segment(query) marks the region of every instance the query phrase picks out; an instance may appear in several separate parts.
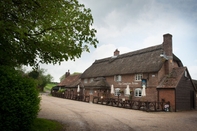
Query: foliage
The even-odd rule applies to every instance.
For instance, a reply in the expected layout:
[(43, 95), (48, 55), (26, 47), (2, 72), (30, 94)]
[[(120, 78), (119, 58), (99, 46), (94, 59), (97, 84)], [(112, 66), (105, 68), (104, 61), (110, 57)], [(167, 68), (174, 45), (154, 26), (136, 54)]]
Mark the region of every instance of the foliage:
[(67, 90), (68, 89), (61, 89), (57, 91), (61, 93), (63, 92)]
[(36, 118), (32, 126), (31, 131), (61, 131), (63, 128), (62, 124), (59, 123), (55, 121), (45, 119), (41, 118), (37, 118), (37, 120)]
[(41, 91), (43, 91), (45, 86), (47, 85), (47, 83), (51, 82), (53, 78), (50, 74), (45, 75), (46, 70), (42, 69), (38, 69), (40, 70), (34, 70), (28, 73), (28, 76), (31, 77), (36, 80), (37, 86)]
[(97, 31), (91, 27), (93, 23), (93, 19), (90, 8), (86, 9), (84, 5), (79, 3), (77, 0), (11, 0), (1, 0), (0, 5), (0, 47), (0, 65), (7, 65), (11, 66), (22, 65), (26, 65), (35, 66), (39, 63), (51, 63), (56, 64), (69, 59), (73, 60), (80, 57), (82, 52), (85, 51), (89, 52), (89, 46), (96, 46), (98, 42), (95, 35)]
[(78, 72), (74, 72), (73, 75), (81, 74), (83, 73)]
[(32, 71), (27, 75), (30, 77), (36, 79), (38, 79), (39, 75), (39, 72), (34, 70)]
[(51, 88), (53, 87), (57, 85), (58, 84), (51, 83), (47, 83), (47, 84), (44, 88), (44, 89), (49, 90), (53, 89)]
[(26, 69), (25, 67), (24, 69), (24, 67), (20, 65), (21, 66), (16, 66), (15, 68), (21, 75), (25, 75)]
[(65, 78), (65, 74), (64, 74), (59, 78), (60, 80), (61, 83)]
[[(60, 82), (64, 80), (65, 78), (65, 74), (64, 74), (59, 78)], [(76, 72), (75, 72), (71, 75), (75, 75), (80, 74), (82, 73)]]
[(129, 95), (129, 100), (132, 100), (132, 95)]
[(124, 93), (124, 90), (119, 90), (119, 93)]
[(34, 120), (37, 116), (37, 114), (39, 110), (39, 106), (40, 98), (37, 96), (39, 95), (35, 87), (36, 86), (34, 80), (31, 79), (27, 77), (22, 76), (20, 73), (13, 68), (8, 67), (4, 66), (0, 66), (0, 101), (1, 105), (0, 112), (1, 112), (0, 119), (0, 127), (1, 131), (11, 131), (13, 130), (18, 131), (22, 129), (28, 131)]

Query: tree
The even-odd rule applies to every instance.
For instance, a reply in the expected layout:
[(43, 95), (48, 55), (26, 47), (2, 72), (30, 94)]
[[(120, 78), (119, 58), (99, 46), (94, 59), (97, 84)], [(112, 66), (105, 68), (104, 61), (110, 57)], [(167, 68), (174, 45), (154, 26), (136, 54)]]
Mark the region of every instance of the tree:
[(38, 79), (39, 75), (39, 72), (35, 70), (31, 71), (29, 74), (28, 72), (28, 76), (34, 79)]
[[(63, 74), (59, 79), (61, 83), (66, 77), (65, 75), (67, 74)], [(76, 72), (72, 73), (74, 74), (70, 74), (73, 75), (80, 74), (82, 73)]]
[(35, 66), (39, 63), (51, 63), (56, 64), (69, 59), (73, 60), (80, 57), (82, 52), (85, 51), (89, 52), (89, 46), (91, 45), (96, 48), (98, 41), (95, 36), (96, 30), (91, 27), (93, 23), (93, 19), (90, 9), (86, 9), (84, 5), (79, 3), (77, 0), (11, 0), (1, 0), (0, 3), (0, 45), (0, 65), (6, 65), (10, 66), (25, 65)]
[[(33, 81), (25, 77), (22, 72), (18, 72), (13, 68), (22, 65), (28, 65), (37, 67), (39, 63), (51, 63), (56, 64), (69, 59), (73, 60), (80, 57), (83, 51), (89, 51), (89, 46), (93, 46), (96, 48), (98, 41), (95, 36), (96, 30), (92, 28), (93, 20), (90, 9), (86, 9), (83, 4), (79, 4), (77, 0), (1, 0), (0, 3), (0, 68), (1, 76), (0, 74), (1, 102), (2, 107), (1, 109), (0, 122), (0, 130), (28, 130), (33, 120), (36, 116), (38, 112), (39, 106), (38, 92), (35, 89), (35, 85)], [(42, 84), (51, 77), (47, 76), (47, 78), (43, 80), (44, 82), (38, 82), (38, 85), (43, 86)], [(36, 78), (38, 74), (35, 72), (30, 75)]]
[(65, 78), (65, 74), (64, 74), (59, 78), (60, 82), (62, 82)]
[(44, 88), (47, 84), (48, 83), (52, 81), (53, 79), (53, 77), (49, 74), (45, 75), (46, 71), (45, 69), (41, 69), (37, 70), (34, 70), (28, 73), (28, 76), (32, 78), (36, 81), (38, 89), (39, 88), (42, 92), (44, 89)]

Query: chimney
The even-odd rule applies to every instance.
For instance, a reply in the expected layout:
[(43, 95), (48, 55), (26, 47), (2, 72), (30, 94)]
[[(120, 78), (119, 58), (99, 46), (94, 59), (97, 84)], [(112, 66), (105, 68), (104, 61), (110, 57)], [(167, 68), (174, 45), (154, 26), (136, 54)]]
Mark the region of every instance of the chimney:
[(118, 56), (120, 52), (119, 52), (117, 48), (114, 52), (114, 56)]
[(166, 74), (172, 73), (171, 72), (173, 68), (173, 58), (172, 43), (172, 35), (170, 34), (164, 34), (163, 37), (163, 51), (164, 55), (166, 55), (168, 59), (169, 60), (165, 61), (165, 70)]
[(67, 73), (66, 71), (65, 78), (69, 76), (70, 74), (69, 69)]

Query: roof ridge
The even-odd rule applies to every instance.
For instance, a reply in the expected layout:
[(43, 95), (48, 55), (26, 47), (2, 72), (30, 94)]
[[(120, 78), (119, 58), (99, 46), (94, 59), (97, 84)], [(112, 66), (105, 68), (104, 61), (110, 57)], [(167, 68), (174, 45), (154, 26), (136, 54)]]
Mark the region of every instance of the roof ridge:
[(96, 60), (95, 61), (93, 64), (96, 64), (104, 62), (109, 61), (110, 63), (117, 59), (119, 59), (133, 56), (146, 53), (151, 52), (162, 49), (163, 45), (162, 47), (162, 44), (158, 44), (160, 45), (157, 45), (141, 49), (134, 51), (129, 52), (119, 55), (116, 57), (107, 57), (102, 59)]
[[(121, 55), (120, 56), (119, 58), (122, 58), (122, 56), (126, 55), (126, 57), (135, 56), (135, 55), (144, 54), (144, 53), (153, 52), (154, 51), (162, 49), (161, 47), (163, 46), (161, 46), (162, 44), (145, 48), (147, 48), (139, 49), (140, 50), (132, 51), (132, 52), (125, 53)], [(130, 54), (130, 55), (126, 55), (126, 54)], [(153, 48), (155, 47), (155, 49), (152, 49)], [(151, 50), (148, 50), (148, 49), (151, 49)], [(137, 53), (137, 52), (140, 52), (140, 53)], [(156, 47), (158, 47), (156, 48)], [(141, 51), (141, 52), (140, 51)]]

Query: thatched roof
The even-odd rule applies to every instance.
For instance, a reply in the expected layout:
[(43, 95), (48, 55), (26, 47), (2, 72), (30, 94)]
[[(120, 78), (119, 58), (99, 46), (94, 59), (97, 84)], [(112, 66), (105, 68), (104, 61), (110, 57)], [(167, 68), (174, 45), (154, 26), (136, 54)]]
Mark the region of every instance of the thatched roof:
[(88, 88), (95, 89), (110, 89), (110, 85), (107, 83), (106, 78), (105, 80), (102, 76), (101, 78), (94, 79), (93, 81), (88, 83), (84, 83), (84, 87), (88, 89)]
[(71, 88), (76, 87), (79, 85), (80, 85), (81, 81), (80, 76), (82, 75), (80, 74), (73, 74), (75, 75), (70, 75), (67, 77), (62, 81), (58, 84), (58, 86)]
[[(119, 55), (116, 57), (110, 57), (98, 60), (97, 60), (87, 69), (84, 72), (81, 76), (81, 78), (88, 78), (106, 76), (110, 76), (117, 75), (126, 74), (143, 73), (156, 72), (160, 70), (164, 62), (164, 61), (160, 56), (160, 54), (163, 54), (163, 46), (162, 44), (160, 45), (154, 46), (147, 48), (131, 52), (120, 55)], [(173, 54), (175, 62), (176, 61), (180, 61), (179, 65), (181, 66), (181, 61), (174, 55)]]

